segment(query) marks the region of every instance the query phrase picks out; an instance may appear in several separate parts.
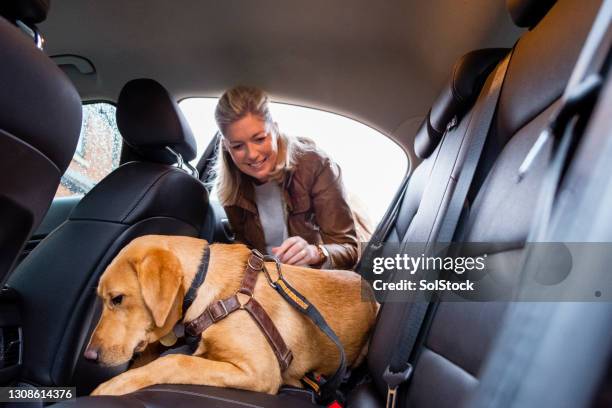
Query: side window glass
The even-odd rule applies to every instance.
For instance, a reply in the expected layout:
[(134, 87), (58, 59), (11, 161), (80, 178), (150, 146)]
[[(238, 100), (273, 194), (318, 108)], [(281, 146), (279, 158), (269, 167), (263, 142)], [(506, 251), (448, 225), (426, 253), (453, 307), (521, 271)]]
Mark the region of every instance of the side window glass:
[(116, 109), (114, 105), (107, 103), (91, 103), (83, 106), (83, 120), (78, 144), (73, 158), (68, 168), (62, 177), (60, 185), (55, 197), (64, 197), (84, 194), (119, 165), (121, 146), (121, 137), (117, 128), (115, 114)]

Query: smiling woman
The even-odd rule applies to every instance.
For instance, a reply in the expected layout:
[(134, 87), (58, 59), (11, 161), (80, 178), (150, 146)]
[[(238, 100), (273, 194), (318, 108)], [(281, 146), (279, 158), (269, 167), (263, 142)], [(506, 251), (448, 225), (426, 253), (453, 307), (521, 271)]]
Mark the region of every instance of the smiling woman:
[(239, 170), (263, 183), (267, 182), (274, 172), (278, 154), (276, 147), (276, 139), (266, 125), (265, 121), (256, 116), (248, 113), (246, 116), (229, 125), (224, 133), (227, 150)]
[(340, 169), (332, 159), (309, 139), (296, 137), (283, 132), (273, 118), (269, 107), (270, 97), (258, 87), (237, 86), (226, 91), (218, 101), (215, 111), (215, 119), (221, 135), (218, 146), (214, 178), (219, 200), (223, 206), (236, 236), (236, 240), (262, 252), (274, 255), (285, 264), (344, 269), (351, 269), (358, 260), (360, 236), (357, 232), (355, 218), (345, 192)]
[[(409, 167), (408, 157), (403, 149), (388, 137), (374, 129), (350, 118), (321, 110), (281, 103), (270, 102), (270, 110), (274, 119), (287, 134), (307, 137), (332, 157), (342, 170), (343, 181), (351, 198), (351, 202), (359, 205), (374, 225), (379, 222)], [(198, 143), (198, 158), (213, 139), (214, 134), (218, 130), (214, 120), (214, 112), (218, 98), (188, 98), (179, 103), (193, 131)], [(217, 200), (214, 190), (211, 199)]]

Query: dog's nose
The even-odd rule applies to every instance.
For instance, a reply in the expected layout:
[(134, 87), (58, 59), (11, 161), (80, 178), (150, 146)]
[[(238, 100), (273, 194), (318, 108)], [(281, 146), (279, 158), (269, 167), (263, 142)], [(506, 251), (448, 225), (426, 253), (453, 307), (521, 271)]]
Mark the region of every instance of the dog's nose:
[(87, 360), (96, 361), (98, 360), (98, 350), (89, 347), (85, 350), (84, 355), (84, 356)]

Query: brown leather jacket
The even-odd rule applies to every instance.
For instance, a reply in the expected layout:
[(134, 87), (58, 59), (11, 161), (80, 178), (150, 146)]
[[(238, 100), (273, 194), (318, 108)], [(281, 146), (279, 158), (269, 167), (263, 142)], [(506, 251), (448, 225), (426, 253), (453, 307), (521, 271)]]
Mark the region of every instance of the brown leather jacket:
[[(331, 269), (350, 269), (355, 266), (359, 255), (359, 243), (352, 214), (347, 201), (341, 178), (341, 169), (320, 150), (304, 152), (298, 159), (294, 169), (286, 174), (282, 186), (287, 213), (287, 224), (289, 236), (300, 236), (313, 245), (324, 244), (330, 256)], [(265, 236), (259, 219), (252, 179), (243, 176), (239, 195), (235, 202), (224, 207), (237, 240), (265, 253)]]

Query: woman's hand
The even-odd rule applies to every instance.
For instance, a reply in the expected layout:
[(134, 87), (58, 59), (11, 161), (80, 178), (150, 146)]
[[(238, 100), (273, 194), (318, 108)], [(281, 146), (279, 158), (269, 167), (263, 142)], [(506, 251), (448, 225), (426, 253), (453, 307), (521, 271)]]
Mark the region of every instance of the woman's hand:
[(297, 236), (288, 238), (278, 247), (272, 248), (273, 255), (275, 255), (282, 263), (292, 265), (306, 266), (321, 263), (321, 258), (318, 250), (315, 245), (311, 245), (301, 237)]

